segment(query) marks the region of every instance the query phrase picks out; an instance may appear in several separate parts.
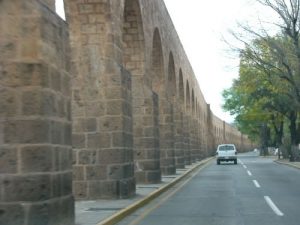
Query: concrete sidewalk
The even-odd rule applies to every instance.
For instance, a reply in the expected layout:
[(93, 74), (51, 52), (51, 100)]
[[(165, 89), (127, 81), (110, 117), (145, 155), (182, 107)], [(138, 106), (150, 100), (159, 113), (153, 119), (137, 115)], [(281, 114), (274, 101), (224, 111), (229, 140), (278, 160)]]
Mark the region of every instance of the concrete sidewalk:
[(275, 159), (277, 160), (273, 160), (277, 163), (282, 164), (292, 167), (299, 169), (300, 169), (300, 162), (290, 162), (289, 160), (285, 159)]
[(205, 165), (210, 162), (214, 158), (209, 158), (189, 165), (184, 169), (177, 169), (175, 175), (169, 176), (162, 176), (162, 182), (158, 184), (154, 184), (136, 185), (136, 193), (135, 197), (129, 199), (117, 200), (108, 200), (86, 201), (77, 201), (75, 205), (75, 211), (76, 225), (111, 225), (115, 224), (125, 217), (129, 215), (139, 208), (145, 205), (177, 183), (184, 178), (184, 177), (200, 167)]

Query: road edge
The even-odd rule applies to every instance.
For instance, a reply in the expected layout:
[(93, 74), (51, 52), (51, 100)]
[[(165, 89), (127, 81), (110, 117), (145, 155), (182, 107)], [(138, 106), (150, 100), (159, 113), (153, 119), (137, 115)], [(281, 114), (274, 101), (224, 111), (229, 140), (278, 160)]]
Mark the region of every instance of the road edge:
[(201, 167), (207, 164), (216, 157), (210, 157), (205, 159), (198, 162), (181, 175), (169, 183), (161, 187), (157, 190), (148, 195), (142, 199), (136, 202), (117, 212), (99, 223), (95, 224), (98, 225), (113, 225), (119, 222), (124, 218), (131, 214), (151, 201), (172, 187), (183, 179), (183, 178), (191, 173), (200, 167)]
[(285, 162), (278, 160), (274, 160), (275, 163), (276, 161), (276, 163), (285, 165), (295, 168), (300, 169), (300, 166), (294, 164), (289, 162)]

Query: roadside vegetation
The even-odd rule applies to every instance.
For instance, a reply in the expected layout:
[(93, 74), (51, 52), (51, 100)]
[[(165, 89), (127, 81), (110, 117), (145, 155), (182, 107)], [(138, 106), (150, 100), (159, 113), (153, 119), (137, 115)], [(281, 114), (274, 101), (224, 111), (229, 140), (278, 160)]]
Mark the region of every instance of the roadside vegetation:
[(260, 22), (261, 27), (252, 27), (248, 25), (239, 24), (240, 32), (231, 32), (235, 39), (244, 44), (242, 48), (235, 47), (239, 54), (240, 59), (239, 76), (230, 88), (223, 91), (223, 96), (225, 100), (224, 109), (235, 116), (235, 125), (244, 133), (248, 134), (253, 141), (260, 144), (263, 153), (266, 153), (266, 148), (270, 146), (278, 148), (281, 150), (283, 157), (288, 158), (292, 161), (300, 161), (300, 152), (299, 148), (300, 138), (300, 42), (300, 0), (256, 0), (263, 7), (271, 9), (277, 17), (275, 21), (268, 21), (268, 29), (263, 25), (267, 22)]

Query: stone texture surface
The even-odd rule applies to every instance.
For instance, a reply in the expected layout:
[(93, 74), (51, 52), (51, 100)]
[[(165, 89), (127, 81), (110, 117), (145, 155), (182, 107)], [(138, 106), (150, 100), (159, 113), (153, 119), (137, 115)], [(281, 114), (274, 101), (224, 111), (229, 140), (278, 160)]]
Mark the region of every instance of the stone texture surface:
[(71, 134), (70, 107), (71, 101), (69, 65), (69, 56), (70, 52), (67, 25), (41, 1), (27, 0), (29, 1), (5, 0), (0, 2), (0, 116), (0, 185), (1, 189), (0, 202), (0, 224), (10, 225), (23, 224), (47, 224), (56, 225), (61, 224), (74, 225), (74, 204), (72, 194)]
[(175, 140), (174, 144), (175, 164), (176, 168), (184, 168), (185, 166), (184, 147), (184, 142), (183, 123), (183, 113), (182, 113), (179, 105), (177, 103), (174, 108), (174, 138)]
[(163, 175), (171, 175), (176, 173), (175, 157), (174, 142), (174, 120), (173, 107), (166, 99), (162, 99), (159, 104), (160, 110), (159, 118), (160, 122), (160, 131), (159, 129), (160, 137), (160, 162), (161, 170)]
[[(74, 169), (76, 169), (74, 184), (74, 190), (75, 198), (80, 199), (123, 198), (132, 196), (135, 191), (135, 184), (133, 154), (132, 95), (132, 76), (121, 63), (121, 42), (122, 32), (118, 16), (123, 8), (123, 5), (112, 6), (109, 1), (96, 0), (91, 2), (73, 1), (65, 1), (67, 18), (70, 28), (72, 60), (72, 70), (74, 74), (72, 91), (73, 143)], [(119, 29), (113, 27), (119, 25)]]
[(240, 152), (252, 146), (247, 137), (214, 115), (205, 101), (192, 69), (164, 4), (162, 0), (64, 0), (66, 12), (66, 23), (55, 14), (55, 0), (1, 0), (0, 5), (0, 224), (11, 225), (26, 224), (74, 225), (73, 195), (76, 199), (113, 199), (128, 198), (134, 195), (136, 183), (160, 183), (162, 174), (171, 175), (175, 173), (177, 168), (182, 168), (198, 160), (214, 154), (216, 145), (223, 142), (235, 143)]

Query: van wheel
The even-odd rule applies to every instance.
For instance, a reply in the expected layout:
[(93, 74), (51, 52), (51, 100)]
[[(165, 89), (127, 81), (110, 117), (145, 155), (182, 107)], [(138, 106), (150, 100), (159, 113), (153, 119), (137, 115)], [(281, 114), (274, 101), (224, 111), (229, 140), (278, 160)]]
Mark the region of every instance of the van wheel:
[(220, 165), (220, 160), (217, 160), (217, 165)]
[(237, 159), (235, 159), (234, 162), (234, 164), (237, 164)]

